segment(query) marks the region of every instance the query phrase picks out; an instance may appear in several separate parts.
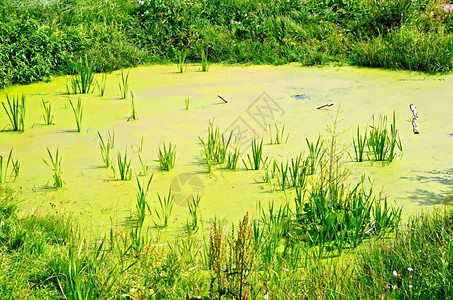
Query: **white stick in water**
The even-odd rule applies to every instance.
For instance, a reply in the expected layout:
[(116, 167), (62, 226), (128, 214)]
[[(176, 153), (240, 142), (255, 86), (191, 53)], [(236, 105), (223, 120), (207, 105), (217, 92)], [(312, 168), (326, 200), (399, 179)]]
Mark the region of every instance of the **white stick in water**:
[(417, 127), (416, 121), (418, 118), (418, 114), (415, 105), (411, 104), (410, 105), (409, 107), (413, 114), (412, 124), (413, 128), (414, 135), (415, 134), (419, 134), (418, 125)]

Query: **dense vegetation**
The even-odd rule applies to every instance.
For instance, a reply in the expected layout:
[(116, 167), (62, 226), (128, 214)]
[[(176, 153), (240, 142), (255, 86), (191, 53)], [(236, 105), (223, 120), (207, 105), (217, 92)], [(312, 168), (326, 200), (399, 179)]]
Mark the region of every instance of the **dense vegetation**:
[(305, 65), (315, 65), (334, 61), (366, 66), (416, 70), (431, 72), (447, 72), (453, 68), (453, 15), (442, 10), (438, 0), (269, 0), (195, 0), (191, 1), (155, 0), (132, 1), (128, 0), (108, 1), (86, 0), (0, 0), (0, 86), (28, 83), (41, 80), (50, 80), (52, 75), (74, 73), (74, 62), (85, 56), (92, 57), (96, 73), (145, 63), (177, 61), (178, 54), (186, 53), (188, 61), (200, 61), (204, 50), (210, 62), (228, 62), (281, 64), (289, 62), (299, 62)]

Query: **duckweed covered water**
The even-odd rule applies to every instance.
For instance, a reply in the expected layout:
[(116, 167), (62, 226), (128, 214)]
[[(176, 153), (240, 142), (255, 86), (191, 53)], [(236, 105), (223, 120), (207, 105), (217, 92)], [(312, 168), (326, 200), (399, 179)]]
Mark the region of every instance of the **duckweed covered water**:
[[(111, 155), (115, 165), (117, 152), (127, 150), (132, 160), (133, 175), (142, 172), (139, 156), (148, 168), (148, 176), (138, 176), (143, 183), (154, 173), (148, 200), (155, 218), (154, 207), (158, 206), (158, 192), (162, 197), (172, 188), (175, 199), (169, 232), (179, 232), (188, 218), (187, 200), (194, 194), (202, 194), (200, 208), (204, 221), (216, 216), (229, 221), (235, 221), (247, 212), (255, 212), (258, 203), (293, 201), (294, 191), (272, 192), (268, 184), (262, 183), (262, 171), (246, 171), (242, 161), (238, 172), (216, 167), (209, 174), (201, 156), (199, 136), (206, 139), (209, 120), (213, 120), (224, 134), (235, 129), (233, 139), (241, 131), (241, 158), (251, 152), (250, 140), (253, 135), (264, 137), (263, 155), (283, 161), (307, 150), (305, 138), (315, 141), (319, 134), (326, 137), (326, 127), (332, 125), (332, 119), (339, 108), (338, 147), (345, 150), (344, 165), (352, 170), (352, 181), (365, 173), (373, 184), (374, 188), (403, 208), (403, 215), (407, 216), (446, 201), (453, 190), (453, 75), (431, 76), (415, 73), (343, 67), (303, 68), (296, 65), (280, 66), (234, 66), (212, 65), (207, 73), (199, 72), (200, 66), (190, 65), (185, 73), (177, 74), (175, 65), (141, 67), (129, 70), (130, 89), (133, 93), (138, 121), (127, 121), (131, 113), (131, 99), (120, 100), (120, 71), (108, 75), (105, 95), (101, 98), (97, 90), (87, 95), (66, 95), (66, 77), (59, 77), (50, 82), (7, 88), (8, 95), (26, 95), (26, 110), (25, 133), (8, 132), (8, 119), (2, 108), (0, 115), (0, 154), (6, 156), (12, 147), (14, 157), (20, 161), (20, 175), (11, 186), (22, 189), (19, 196), (23, 214), (37, 214), (53, 213), (71, 215), (78, 219), (82, 228), (91, 232), (103, 232), (110, 229), (111, 224), (121, 226), (135, 209), (136, 182), (115, 180), (112, 169), (104, 167), (99, 147), (97, 131), (106, 137), (109, 130), (115, 134), (115, 147)], [(372, 123), (372, 115), (384, 114), (390, 117), (394, 110), (404, 152), (390, 164), (367, 161), (360, 163), (353, 162), (348, 153), (353, 156), (352, 139), (359, 124), (363, 128)], [(62, 160), (64, 188), (57, 190), (53, 189), (52, 173), (42, 160), (48, 158), (46, 147), (54, 152), (58, 147)], [(164, 142), (176, 145), (176, 167), (168, 173), (158, 170), (157, 155)], [(290, 135), (287, 144), (270, 145), (268, 125), (283, 126)], [(68, 100), (82, 99), (84, 110), (81, 133), (77, 133), (73, 113)], [(44, 126), (42, 100), (51, 102), (55, 125)], [(417, 106), (419, 135), (412, 133), (410, 104)], [(186, 111), (185, 100), (190, 97), (190, 108)], [(0, 101), (6, 101), (5, 91), (1, 91)], [(143, 136), (143, 150), (138, 151)], [(227, 99), (225, 104), (217, 95)]]

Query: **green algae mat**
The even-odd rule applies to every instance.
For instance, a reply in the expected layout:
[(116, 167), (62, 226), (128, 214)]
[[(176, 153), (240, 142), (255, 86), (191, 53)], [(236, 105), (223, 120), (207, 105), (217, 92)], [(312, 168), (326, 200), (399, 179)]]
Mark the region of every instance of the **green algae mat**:
[[(51, 82), (11, 87), (0, 93), (0, 101), (6, 104), (8, 98), (25, 96), (25, 117), (24, 132), (13, 132), (5, 109), (0, 106), (0, 151), (5, 163), (9, 153), (20, 165), (18, 177), (7, 174), (8, 185), (19, 190), (17, 194), (23, 214), (61, 214), (73, 216), (85, 231), (96, 233), (111, 229), (111, 225), (122, 226), (134, 211), (137, 191), (136, 175), (143, 186), (154, 173), (147, 198), (151, 219), (155, 218), (160, 196), (165, 197), (171, 189), (174, 204), (167, 231), (176, 233), (183, 229), (188, 216), (188, 200), (199, 194), (201, 215), (205, 221), (215, 217), (235, 222), (248, 211), (253, 214), (259, 203), (293, 201), (294, 190), (280, 191), (270, 183), (263, 183), (263, 170), (255, 171), (247, 170), (242, 159), (248, 164), (247, 155), (251, 155), (251, 141), (253, 137), (263, 140), (263, 155), (269, 161), (284, 162), (302, 152), (308, 153), (306, 140), (315, 141), (318, 137), (325, 138), (337, 115), (336, 144), (342, 152), (342, 161), (354, 180), (365, 174), (376, 189), (393, 204), (403, 208), (404, 217), (432, 207), (436, 204), (449, 202), (453, 188), (453, 75), (434, 76), (416, 73), (347, 67), (302, 68), (297, 65), (277, 66), (234, 66), (212, 65), (208, 72), (201, 72), (198, 65), (189, 65), (184, 73), (177, 73), (175, 66), (161, 65), (123, 70), (128, 76), (129, 91), (133, 93), (136, 120), (132, 120), (132, 96), (122, 99), (120, 90), (121, 72), (107, 74), (104, 95), (100, 97), (98, 87), (92, 93), (77, 95), (66, 93), (70, 77), (55, 77)], [(359, 126), (363, 131), (373, 125), (373, 117), (387, 116), (390, 124), (393, 113), (402, 147), (391, 163), (366, 159), (362, 162), (354, 161), (353, 139)], [(202, 156), (202, 139), (206, 140), (210, 121), (227, 137), (232, 134), (230, 149), (238, 143), (240, 151), (237, 172), (221, 166), (214, 166), (210, 173)], [(158, 159), (159, 148), (170, 143), (176, 148), (175, 167), (169, 171), (160, 171)], [(101, 154), (99, 133), (107, 142), (109, 131), (115, 141), (110, 154), (112, 166), (106, 167)], [(131, 180), (118, 180), (118, 152), (123, 158), (126, 151), (132, 172)], [(61, 163), (62, 188), (56, 188), (49, 153), (55, 156), (57, 148)], [(73, 108), (79, 99), (83, 109), (80, 133), (77, 129)], [(418, 111), (417, 124), (420, 134), (413, 134), (411, 103)], [(51, 107), (52, 125), (45, 125), (43, 101)], [(282, 144), (275, 144), (275, 132), (284, 128)], [(101, 83), (102, 76), (97, 74), (94, 78)]]

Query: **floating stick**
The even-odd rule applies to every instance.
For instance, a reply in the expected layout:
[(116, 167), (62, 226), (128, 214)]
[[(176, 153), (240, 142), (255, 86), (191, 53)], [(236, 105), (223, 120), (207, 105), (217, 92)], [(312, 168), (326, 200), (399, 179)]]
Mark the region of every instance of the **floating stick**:
[(317, 109), (321, 109), (321, 108), (333, 106), (335, 104), (326, 104), (324, 105), (323, 105), (319, 107), (317, 107)]
[(418, 114), (415, 105), (411, 104), (410, 103), (409, 107), (413, 114), (412, 125), (413, 126), (413, 130), (414, 134), (419, 134), (418, 125), (417, 127), (416, 120), (418, 120)]
[(228, 101), (220, 95), (217, 96), (226, 103), (228, 103)]

